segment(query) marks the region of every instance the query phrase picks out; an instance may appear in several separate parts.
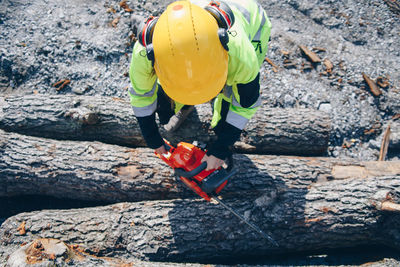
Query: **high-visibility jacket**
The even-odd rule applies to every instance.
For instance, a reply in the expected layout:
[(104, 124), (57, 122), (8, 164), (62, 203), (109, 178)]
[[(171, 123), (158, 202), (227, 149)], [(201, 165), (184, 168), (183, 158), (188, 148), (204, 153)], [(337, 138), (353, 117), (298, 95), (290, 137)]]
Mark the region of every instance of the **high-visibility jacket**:
[[(223, 91), (217, 96), (214, 102), (214, 111), (211, 126), (215, 127), (221, 118), (220, 114), (222, 101), (224, 100), (230, 103), (228, 112), (226, 118), (226, 122), (235, 127), (242, 130), (250, 119), (255, 113), (261, 104), (261, 95), (252, 104), (245, 107), (240, 103), (245, 102), (239, 93), (238, 86), (251, 83), (257, 76), (266, 54), (268, 47), (271, 25), (264, 9), (254, 0), (229, 0), (224, 2), (230, 6), (235, 16), (235, 23), (229, 31), (228, 73), (225, 87), (220, 89)], [(143, 117), (152, 115), (155, 111), (157, 106), (157, 91), (159, 88), (156, 75), (151, 62), (147, 59), (145, 48), (138, 42), (134, 45), (129, 73), (132, 86), (129, 91), (131, 103), (136, 117)], [(210, 2), (207, 0), (192, 0), (191, 2), (203, 7)], [(183, 106), (177, 102), (175, 111), (177, 111)], [(259, 82), (257, 85), (259, 91)]]

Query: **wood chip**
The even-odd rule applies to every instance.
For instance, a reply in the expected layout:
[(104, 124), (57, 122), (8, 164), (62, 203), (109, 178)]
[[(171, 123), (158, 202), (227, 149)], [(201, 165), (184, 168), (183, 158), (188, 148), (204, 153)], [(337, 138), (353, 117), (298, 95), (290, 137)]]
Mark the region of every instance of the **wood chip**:
[(390, 124), (389, 124), (384, 134), (383, 140), (382, 141), (380, 150), (379, 161), (385, 161), (385, 160), (387, 153), (390, 140), (390, 135), (391, 131), (390, 128)]
[(299, 46), (299, 47), (303, 52), (313, 63), (317, 63), (321, 62), (321, 59), (319, 58), (317, 54), (309, 50), (306, 46), (300, 45)]
[(118, 22), (119, 24), (120, 17), (118, 17), (114, 19), (111, 23), (111, 24), (114, 28), (117, 27)]
[(63, 79), (65, 80), (61, 80), (53, 84), (53, 87), (56, 87), (56, 90), (59, 91), (61, 90), (71, 82), (69, 79)]
[(378, 95), (379, 97), (382, 93), (381, 90), (380, 90), (375, 82), (364, 73), (362, 73), (362, 75), (365, 81), (368, 85), (372, 94), (377, 97)]
[(285, 50), (281, 50), (282, 55), (285, 56), (289, 56), (290, 54), (290, 52)]
[(366, 135), (370, 135), (376, 132), (376, 129), (372, 128), (373, 129), (364, 130), (364, 134)]
[(345, 139), (343, 142), (342, 147), (343, 148), (348, 148), (352, 147), (353, 143), (352, 142)]
[(314, 47), (313, 50), (322, 52), (326, 52), (326, 49), (321, 47)]
[(278, 71), (279, 67), (275, 64), (271, 61), (273, 60), (271, 60), (267, 57), (264, 59), (273, 67), (273, 71), (276, 72)]
[(333, 68), (333, 66), (332, 62), (328, 59), (324, 59), (324, 60), (323, 62), (326, 68), (326, 71), (329, 73), (331, 73)]
[(126, 0), (122, 0), (124, 1), (121, 1), (119, 5), (120, 5), (120, 7), (124, 9), (125, 12), (132, 12), (134, 11), (130, 8), (129, 7), (127, 3), (126, 4)]
[(286, 63), (284, 63), (283, 67), (284, 65), (284, 67), (289, 69), (290, 68), (296, 68), (296, 63), (288, 62)]
[(107, 13), (114, 13), (115, 15), (116, 11), (114, 8), (111, 7), (107, 9)]
[(376, 83), (376, 84), (380, 86), (381, 88), (385, 88), (389, 87), (389, 79), (385, 77), (379, 76), (378, 78), (377, 76)]
[(20, 235), (25, 235), (26, 233), (26, 228), (25, 230), (26, 223), (24, 220), (19, 226), (17, 229), (18, 230)]

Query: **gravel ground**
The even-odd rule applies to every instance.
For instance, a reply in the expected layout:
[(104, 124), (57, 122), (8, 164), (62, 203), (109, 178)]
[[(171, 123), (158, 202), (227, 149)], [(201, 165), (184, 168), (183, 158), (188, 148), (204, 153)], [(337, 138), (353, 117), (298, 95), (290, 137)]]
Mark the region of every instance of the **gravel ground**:
[[(362, 160), (374, 160), (378, 158), (382, 131), (383, 133), (394, 114), (399, 113), (400, 91), (400, 75), (398, 71), (400, 62), (400, 49), (398, 45), (400, 37), (400, 29), (399, 16), (395, 15), (383, 1), (293, 1), (263, 1), (273, 24), (272, 39), (268, 56), (280, 67), (278, 72), (273, 72), (271, 66), (266, 65), (266, 89), (264, 95), (270, 105), (289, 107), (301, 106), (324, 110), (330, 113), (333, 120), (330, 149), (327, 155), (335, 157), (350, 157)], [(389, 80), (389, 87), (382, 90), (382, 95), (376, 98), (372, 95), (362, 76), (363, 72), (373, 79), (382, 76)], [(304, 45), (315, 51), (322, 60), (329, 59), (333, 65), (332, 73), (326, 73), (325, 64), (310, 64), (300, 51), (297, 45)], [(285, 68), (283, 63), (285, 59), (295, 63), (294, 67)], [(394, 153), (393, 158), (398, 158), (398, 153)]]

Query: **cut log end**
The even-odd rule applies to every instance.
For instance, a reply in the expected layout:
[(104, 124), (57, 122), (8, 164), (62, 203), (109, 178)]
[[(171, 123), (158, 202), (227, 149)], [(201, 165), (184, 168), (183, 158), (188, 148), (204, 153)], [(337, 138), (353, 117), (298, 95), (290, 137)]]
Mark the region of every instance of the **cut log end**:
[(380, 210), (384, 211), (400, 213), (400, 204), (389, 201), (383, 201), (381, 205)]

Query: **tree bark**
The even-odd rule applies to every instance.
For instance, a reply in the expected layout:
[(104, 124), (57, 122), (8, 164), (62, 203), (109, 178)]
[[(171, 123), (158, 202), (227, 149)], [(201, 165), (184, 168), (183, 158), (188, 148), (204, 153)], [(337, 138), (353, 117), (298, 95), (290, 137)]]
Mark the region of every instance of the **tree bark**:
[[(225, 202), (273, 237), (280, 245), (276, 248), (220, 206), (197, 199), (154, 201), (115, 204), (101, 207), (69, 210), (47, 210), (20, 214), (6, 220), (0, 228), (0, 255), (6, 256), (24, 242), (29, 242), (36, 238), (55, 238), (71, 244), (81, 245), (92, 255), (120, 258), (134, 258), (153, 261), (196, 262), (207, 259), (211, 262), (218, 260), (233, 260), (237, 257), (244, 258), (251, 258), (283, 253), (332, 248), (340, 248), (361, 245), (385, 245), (400, 249), (400, 236), (399, 231), (400, 209), (386, 210), (384, 203), (390, 202), (394, 207), (399, 206), (400, 182), (398, 174), (377, 175), (374, 170), (383, 166), (376, 162), (367, 163), (356, 166), (337, 166), (333, 168), (331, 178), (324, 181), (301, 175), (309, 172), (320, 160), (298, 159), (292, 158), (282, 164), (284, 177), (268, 176), (267, 170), (255, 170), (259, 183), (264, 183), (264, 189), (250, 190), (245, 194), (223, 195)], [(292, 171), (288, 167), (292, 162), (303, 163)]]
[[(123, 99), (98, 96), (46, 95), (28, 95), (22, 97), (16, 96), (0, 97), (0, 129), (36, 136), (58, 139), (96, 141), (132, 147), (146, 146), (129, 103)], [(248, 152), (270, 153), (302, 155), (321, 155), (326, 152), (329, 140), (330, 124), (330, 117), (325, 113), (309, 109), (290, 109), (268, 108), (264, 105), (249, 123), (236, 146), (238, 150)], [(162, 135), (173, 143), (196, 140), (208, 143), (212, 134), (209, 125), (211, 118), (211, 108), (209, 104), (196, 106), (197, 112), (191, 114), (188, 119), (179, 130), (171, 134), (167, 133), (160, 127)]]
[[(94, 142), (60, 141), (5, 132), (0, 130), (0, 196), (35, 195), (44, 195), (62, 198), (111, 202), (124, 201), (134, 201), (181, 198), (193, 196), (192, 191), (182, 190), (183, 186), (174, 178), (172, 169), (155, 156), (151, 149), (141, 148), (136, 149)], [(251, 194), (267, 187), (279, 188), (280, 186), (290, 182), (292, 186), (299, 186), (304, 187), (313, 183), (347, 175), (347, 171), (353, 177), (356, 171), (358, 175), (378, 176), (383, 174), (396, 175), (400, 174), (399, 162), (385, 162), (372, 166), (352, 160), (342, 160), (330, 158), (308, 158), (243, 154), (234, 156), (235, 164), (239, 172), (229, 183), (225, 190), (227, 194), (239, 196), (246, 193)], [(355, 166), (348, 169), (341, 167), (346, 165)]]

